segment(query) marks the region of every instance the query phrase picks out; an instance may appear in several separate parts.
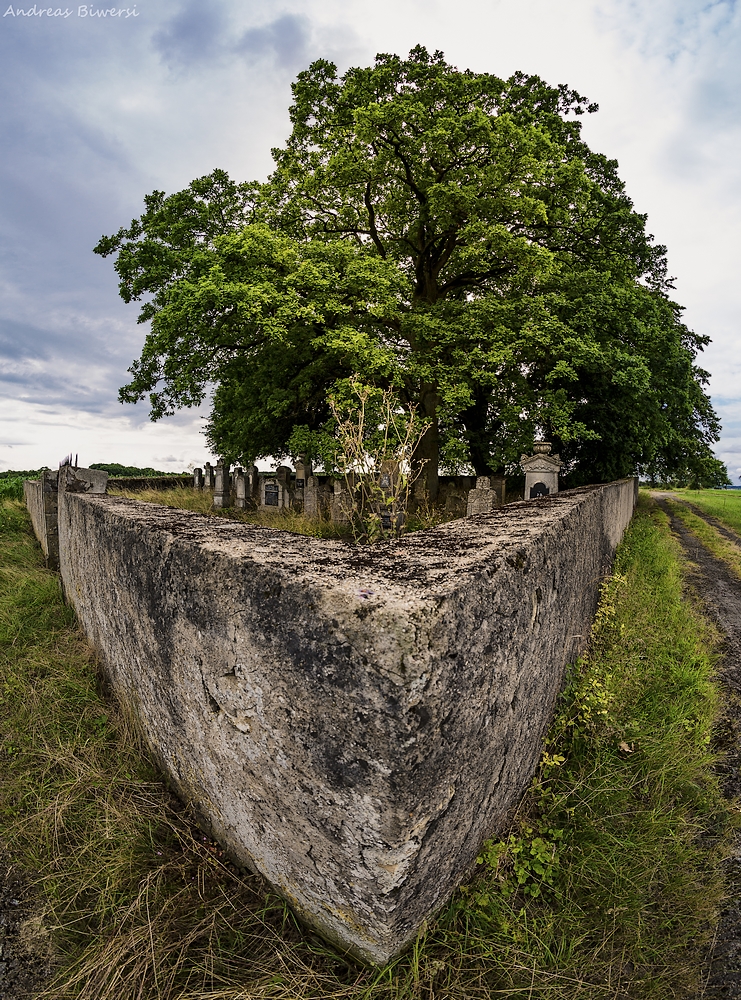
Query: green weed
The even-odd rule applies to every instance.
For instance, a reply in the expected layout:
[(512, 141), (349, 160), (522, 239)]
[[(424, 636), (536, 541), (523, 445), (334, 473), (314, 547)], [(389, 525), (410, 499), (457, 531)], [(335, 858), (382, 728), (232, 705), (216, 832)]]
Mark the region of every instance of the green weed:
[(56, 578), (44, 568), (21, 504), (0, 504), (0, 725), (3, 739), (0, 772), (0, 836), (37, 886), (57, 957), (57, 976), (45, 995), (56, 1000), (219, 1000), (488, 1000), (493, 997), (665, 998), (696, 995), (703, 953), (723, 891), (718, 864), (730, 824), (714, 775), (711, 739), (718, 698), (712, 677), (713, 633), (684, 597), (680, 558), (662, 513), (643, 505), (621, 547), (612, 579), (606, 582), (589, 652), (571, 668), (538, 771), (509, 829), (483, 847), (475, 873), (421, 934), (411, 951), (384, 969), (362, 969), (300, 927), (286, 906), (256, 877), (234, 869), (170, 794), (126, 712), (103, 695), (94, 660), (61, 596)]

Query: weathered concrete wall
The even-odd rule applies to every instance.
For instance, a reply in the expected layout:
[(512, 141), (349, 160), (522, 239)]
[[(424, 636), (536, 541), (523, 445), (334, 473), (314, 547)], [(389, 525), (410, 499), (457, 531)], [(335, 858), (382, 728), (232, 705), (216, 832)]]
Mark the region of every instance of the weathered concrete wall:
[(23, 484), (25, 504), (29, 512), (35, 534), (40, 543), (45, 556), (47, 555), (46, 547), (47, 543), (44, 519), (42, 484), (40, 480), (25, 480)]
[(57, 521), (57, 494), (58, 472), (42, 471), (39, 480), (24, 480), (24, 498), (29, 511), (36, 536), (41, 545), (47, 566), (52, 569), (58, 569), (59, 563)]
[(262, 872), (311, 924), (364, 959), (382, 963), (403, 948), (468, 871), (483, 839), (502, 829), (533, 773), (566, 665), (584, 645), (596, 605), (598, 582), (604, 577), (634, 506), (634, 480), (549, 496), (370, 547), (311, 538), (107, 496), (59, 494), (60, 559), (64, 588), (121, 696), (135, 703), (150, 741), (185, 798), (210, 821), (214, 835), (242, 862)]

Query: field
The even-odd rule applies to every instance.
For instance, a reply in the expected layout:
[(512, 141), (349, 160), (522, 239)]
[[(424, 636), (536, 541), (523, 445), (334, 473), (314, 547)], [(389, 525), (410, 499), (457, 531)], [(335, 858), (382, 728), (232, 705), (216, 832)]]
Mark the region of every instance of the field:
[(718, 519), (741, 535), (741, 490), (688, 490), (682, 489), (673, 491), (677, 496), (695, 505), (708, 514)]
[(169, 792), (127, 712), (108, 697), (93, 658), (61, 594), (56, 576), (45, 569), (22, 504), (0, 500), (0, 724), (3, 736), (0, 775), (0, 841), (27, 873), (39, 900), (39, 913), (26, 938), (55, 955), (55, 977), (45, 995), (56, 1000), (258, 1000), (361, 1000), (525, 998), (665, 998), (696, 995), (723, 888), (719, 860), (725, 853), (733, 823), (715, 777), (712, 738), (720, 700), (713, 675), (716, 635), (683, 595), (683, 565), (663, 514), (644, 498), (603, 590), (589, 654), (573, 667), (540, 766), (510, 831), (484, 847), (475, 871), (408, 953), (383, 971), (357, 967), (302, 928), (259, 878), (231, 867)]
[[(673, 514), (678, 517), (689, 531), (718, 558), (726, 564), (737, 577), (741, 578), (741, 544), (738, 537), (741, 533), (741, 491), (700, 491), (676, 490), (667, 501)], [(691, 509), (687, 504), (692, 504), (701, 512), (715, 520), (717, 524), (710, 522)], [(730, 528), (731, 532), (723, 531), (723, 526)]]

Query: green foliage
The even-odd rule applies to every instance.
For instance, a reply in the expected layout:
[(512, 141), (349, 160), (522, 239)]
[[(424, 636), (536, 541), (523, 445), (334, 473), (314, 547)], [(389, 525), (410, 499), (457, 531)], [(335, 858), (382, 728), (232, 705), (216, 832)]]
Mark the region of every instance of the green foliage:
[(33, 470), (17, 471), (10, 470), (0, 473), (0, 502), (4, 499), (15, 500), (22, 500), (24, 495), (23, 484), (25, 480), (38, 478), (41, 470)]
[(209, 386), (216, 386), (208, 436), (216, 451), (235, 461), (286, 455), (298, 427), (319, 435), (330, 417), (328, 398), (352, 372), (361, 371), (366, 384), (393, 389), (404, 406), (430, 421), (416, 451), (434, 498), (440, 454), (483, 474), (514, 463), (540, 429), (566, 458), (574, 482), (614, 478), (643, 469), (665, 475), (681, 467), (696, 476), (720, 474), (709, 447), (718, 437), (718, 422), (703, 388), (708, 376), (693, 361), (706, 342), (680, 323), (681, 309), (669, 299), (663, 247), (655, 245), (625, 192), (615, 162), (591, 151), (581, 138), (579, 116), (597, 109), (574, 91), (519, 73), (508, 79), (456, 69), (419, 46), (406, 59), (380, 54), (371, 68), (352, 67), (342, 76), (325, 59), (313, 63), (293, 84), (292, 132), (284, 148), (273, 150), (276, 169), (266, 184), (236, 184), (219, 170), (175, 195), (148, 195), (145, 214), (95, 247), (102, 256), (114, 254), (124, 300), (145, 299), (139, 320), (153, 324), (121, 400), (150, 399), (152, 419), (201, 402)]
[[(175, 475), (174, 473), (159, 471), (149, 467), (142, 468), (130, 466), (126, 466), (118, 463), (92, 463), (89, 468), (106, 472), (113, 477), (149, 478)], [(182, 475), (189, 475), (187, 469)]]
[(40, 473), (40, 470), (9, 470), (4, 472), (0, 472), (0, 482), (6, 479), (12, 479), (19, 478), (23, 480), (28, 479), (33, 479), (38, 477)]
[[(560, 847), (564, 834), (563, 829), (555, 830), (550, 828), (534, 830), (531, 826), (523, 825), (518, 836), (512, 832), (505, 841), (487, 842), (482, 853), (477, 859), (477, 864), (487, 865), (491, 875), (497, 879), (502, 897), (506, 899), (519, 891), (523, 896), (535, 898), (554, 886), (560, 859)], [(491, 901), (487, 894), (473, 893), (467, 886), (464, 893), (478, 906), (488, 906)]]
[(693, 490), (722, 488), (731, 484), (726, 465), (708, 450), (702, 453), (693, 453), (691, 447), (686, 447), (683, 453), (676, 456), (676, 461), (672, 463), (661, 462), (644, 471), (645, 479), (654, 487), (673, 489), (689, 489)]
[(15, 476), (0, 479), (0, 499), (5, 499), (22, 500), (24, 495), (23, 490), (24, 476)]

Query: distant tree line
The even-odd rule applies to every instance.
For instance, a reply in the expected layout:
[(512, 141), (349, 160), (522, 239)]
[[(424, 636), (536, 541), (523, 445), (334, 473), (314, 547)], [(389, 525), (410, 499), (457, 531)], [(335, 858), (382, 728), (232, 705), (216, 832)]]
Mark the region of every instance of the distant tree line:
[(182, 473), (165, 472), (156, 470), (149, 467), (143, 468), (122, 465), (117, 463), (92, 463), (89, 468), (106, 472), (113, 477), (146, 478), (179, 475), (188, 476), (192, 474), (187, 470)]

